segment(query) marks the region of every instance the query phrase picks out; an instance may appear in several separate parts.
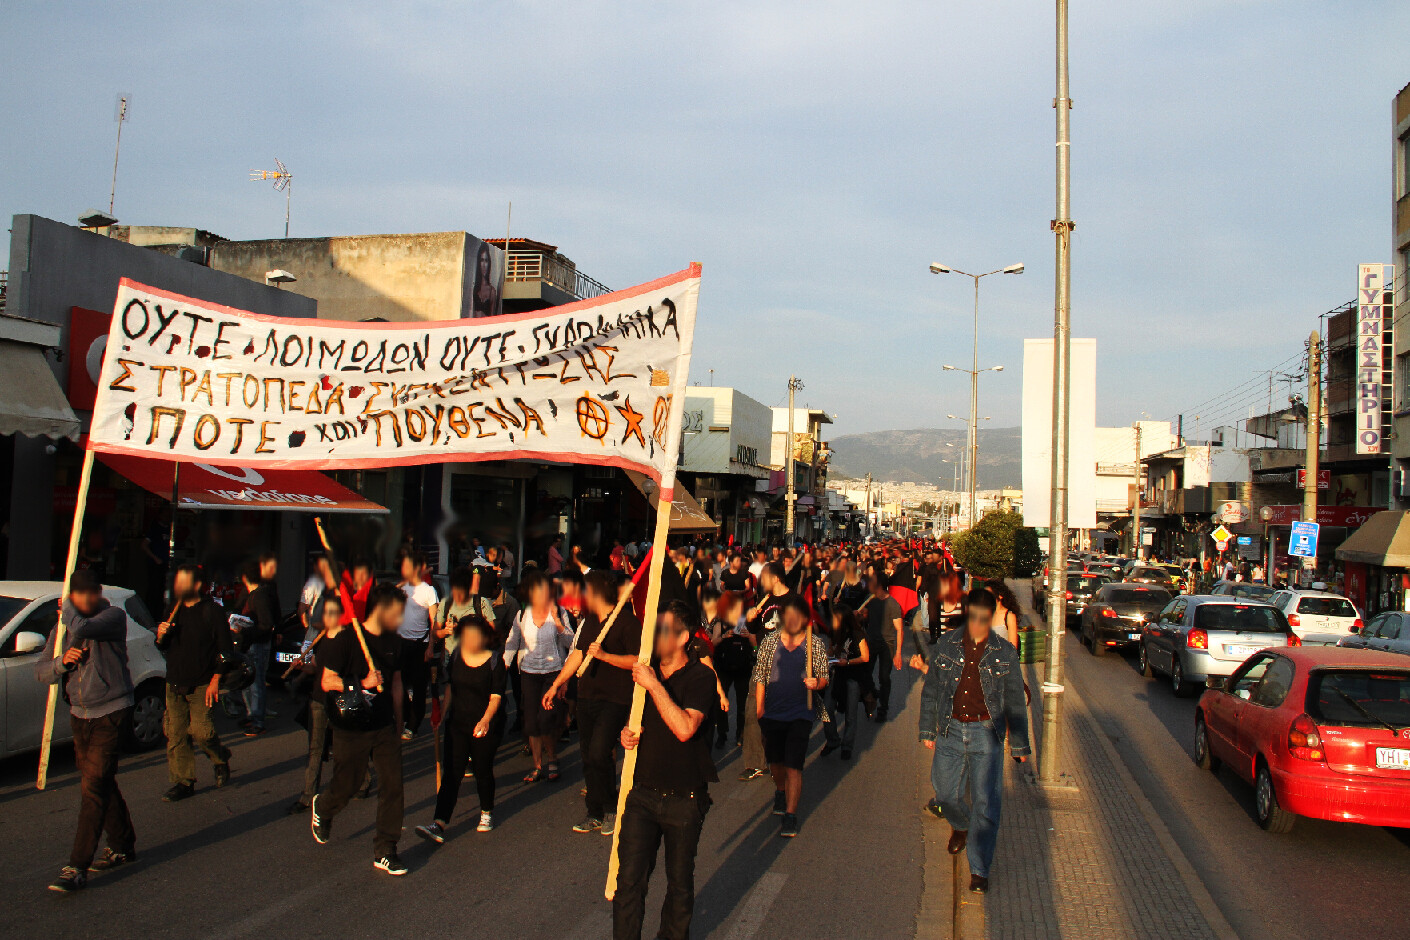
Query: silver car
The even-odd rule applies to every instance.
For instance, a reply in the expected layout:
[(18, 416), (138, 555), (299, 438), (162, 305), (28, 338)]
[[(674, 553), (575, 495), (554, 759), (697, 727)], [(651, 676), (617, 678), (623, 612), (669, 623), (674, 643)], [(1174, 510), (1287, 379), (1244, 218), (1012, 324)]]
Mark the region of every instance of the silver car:
[(1341, 647), (1370, 649), (1410, 655), (1410, 613), (1399, 611), (1386, 611), (1372, 617), (1363, 629), (1341, 639), (1337, 644)]
[[(57, 601), (63, 584), (56, 581), (0, 581), (0, 678), (0, 757), (37, 749), (41, 743), (49, 686), (37, 680), (34, 669), (57, 622)], [(103, 593), (108, 602), (126, 612), (129, 667), (135, 688), (135, 704), (129, 743), (142, 748), (158, 746), (164, 739), (163, 724), (165, 700), (165, 659), (155, 647), (155, 622), (143, 601), (128, 589), (104, 586)], [(72, 736), (63, 701), (55, 721), (54, 743), (67, 742)]]
[(1187, 696), (1202, 688), (1210, 676), (1229, 676), (1251, 655), (1265, 648), (1302, 645), (1280, 610), (1270, 604), (1224, 596), (1179, 596), (1163, 609), (1157, 619), (1144, 625), (1138, 647), (1138, 664), (1141, 675), (1149, 677), (1158, 672), (1169, 677), (1172, 689), (1177, 696)]

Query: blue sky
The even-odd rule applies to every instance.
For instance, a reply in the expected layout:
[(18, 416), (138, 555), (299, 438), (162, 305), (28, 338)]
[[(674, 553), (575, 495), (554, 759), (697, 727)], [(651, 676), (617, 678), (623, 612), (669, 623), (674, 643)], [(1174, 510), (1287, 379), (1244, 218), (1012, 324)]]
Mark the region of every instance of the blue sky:
[[(980, 365), (1005, 364), (1005, 373), (983, 377), (981, 411), (1000, 426), (1018, 423), (1022, 338), (1051, 334), (1053, 263), (1053, 3), (997, 0), (752, 3), (38, 3), (10, 1), (0, 31), (0, 215), (30, 211), (68, 222), (109, 195), (116, 95), (132, 94), (114, 213), (126, 223), (193, 225), (236, 239), (282, 234), (283, 198), (246, 177), (279, 157), (295, 172), (294, 235), (466, 230), (484, 237), (503, 235), (507, 202), (514, 201), (514, 233), (558, 244), (587, 273), (616, 288), (704, 262), (695, 379), (733, 385), (769, 404), (781, 403), (790, 370), (805, 380), (804, 401), (838, 414), (837, 432), (952, 425), (943, 415), (968, 411), (968, 377), (939, 367), (970, 358), (970, 282), (927, 273), (932, 260), (979, 272), (1021, 260), (1027, 273), (984, 281)], [(1098, 422), (1116, 424), (1177, 413), (1295, 354), (1320, 313), (1352, 298), (1356, 263), (1390, 259), (1391, 98), (1410, 78), (1410, 5), (1398, 0), (1184, 0), (1180, 3), (1076, 0), (1072, 16), (1074, 335), (1098, 337)]]

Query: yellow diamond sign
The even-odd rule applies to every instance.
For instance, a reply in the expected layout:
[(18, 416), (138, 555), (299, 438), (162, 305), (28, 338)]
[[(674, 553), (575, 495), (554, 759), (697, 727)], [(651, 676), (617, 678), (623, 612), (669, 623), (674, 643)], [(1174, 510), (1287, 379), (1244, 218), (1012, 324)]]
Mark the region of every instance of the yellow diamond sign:
[(1217, 542), (1226, 543), (1231, 539), (1233, 534), (1222, 525), (1221, 525), (1210, 533), (1212, 538)]

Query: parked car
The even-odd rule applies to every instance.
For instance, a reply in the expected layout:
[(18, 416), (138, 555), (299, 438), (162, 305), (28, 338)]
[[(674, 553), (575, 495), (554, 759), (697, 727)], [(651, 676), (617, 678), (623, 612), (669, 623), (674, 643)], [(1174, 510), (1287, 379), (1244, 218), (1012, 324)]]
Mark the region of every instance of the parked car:
[(1210, 594), (1220, 596), (1228, 596), (1270, 602), (1273, 596), (1277, 593), (1276, 589), (1265, 584), (1243, 581), (1236, 581), (1220, 580), (1215, 583), (1210, 590)]
[(1205, 769), (1216, 770), (1224, 763), (1253, 785), (1256, 821), (1268, 832), (1288, 832), (1298, 816), (1394, 827), (1410, 827), (1410, 665), (1402, 657), (1377, 651), (1322, 647), (1262, 651), (1252, 656), (1226, 680), (1214, 680), (1195, 709), (1194, 758)]
[(1080, 616), (1091, 598), (1110, 578), (1106, 574), (1089, 571), (1068, 573), (1066, 596), (1067, 603), (1066, 610), (1069, 623)]
[(1156, 619), (1144, 625), (1138, 647), (1138, 667), (1142, 675), (1149, 677), (1159, 673), (1169, 677), (1172, 689), (1178, 697), (1193, 694), (1209, 677), (1228, 676), (1253, 654), (1269, 647), (1300, 646), (1301, 642), (1279, 609), (1269, 604), (1220, 596), (1187, 596), (1178, 597), (1165, 607)]
[(1337, 645), (1344, 648), (1362, 648), (1402, 654), (1410, 654), (1410, 613), (1398, 611), (1386, 611), (1372, 617), (1360, 631), (1356, 631), (1338, 641)]
[(1102, 585), (1087, 607), (1079, 625), (1079, 638), (1089, 649), (1093, 655), (1104, 655), (1108, 649), (1138, 641), (1145, 623), (1159, 614), (1171, 600), (1172, 593), (1161, 586), (1130, 582), (1116, 582)]
[[(49, 687), (35, 677), (35, 666), (58, 619), (58, 599), (63, 585), (56, 581), (0, 581), (0, 678), (0, 757), (37, 749), (41, 743)], [(127, 614), (127, 650), (136, 699), (128, 743), (143, 748), (154, 747), (164, 741), (163, 722), (165, 702), (165, 659), (155, 647), (155, 621), (142, 600), (130, 590), (106, 586), (102, 592), (109, 602)], [(57, 743), (72, 739), (68, 718), (62, 714), (56, 717), (53, 740)]]
[(1123, 580), (1129, 582), (1155, 584), (1165, 586), (1173, 590), (1175, 586), (1171, 575), (1161, 567), (1139, 563), (1128, 567)]
[(1276, 593), (1270, 601), (1283, 612), (1295, 633), (1309, 645), (1335, 645), (1342, 639), (1361, 630), (1363, 623), (1355, 606), (1346, 598), (1331, 592), (1316, 590), (1284, 590)]

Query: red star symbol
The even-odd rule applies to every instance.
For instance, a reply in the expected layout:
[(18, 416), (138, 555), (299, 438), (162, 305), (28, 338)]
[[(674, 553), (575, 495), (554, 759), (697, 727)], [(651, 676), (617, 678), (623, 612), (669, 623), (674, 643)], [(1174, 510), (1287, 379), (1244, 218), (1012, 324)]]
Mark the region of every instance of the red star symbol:
[(642, 427), (641, 427), (644, 415), (633, 409), (628, 396), (622, 405), (614, 406), (627, 423), (621, 442), (625, 444), (629, 437), (635, 436), (641, 446), (646, 447)]

